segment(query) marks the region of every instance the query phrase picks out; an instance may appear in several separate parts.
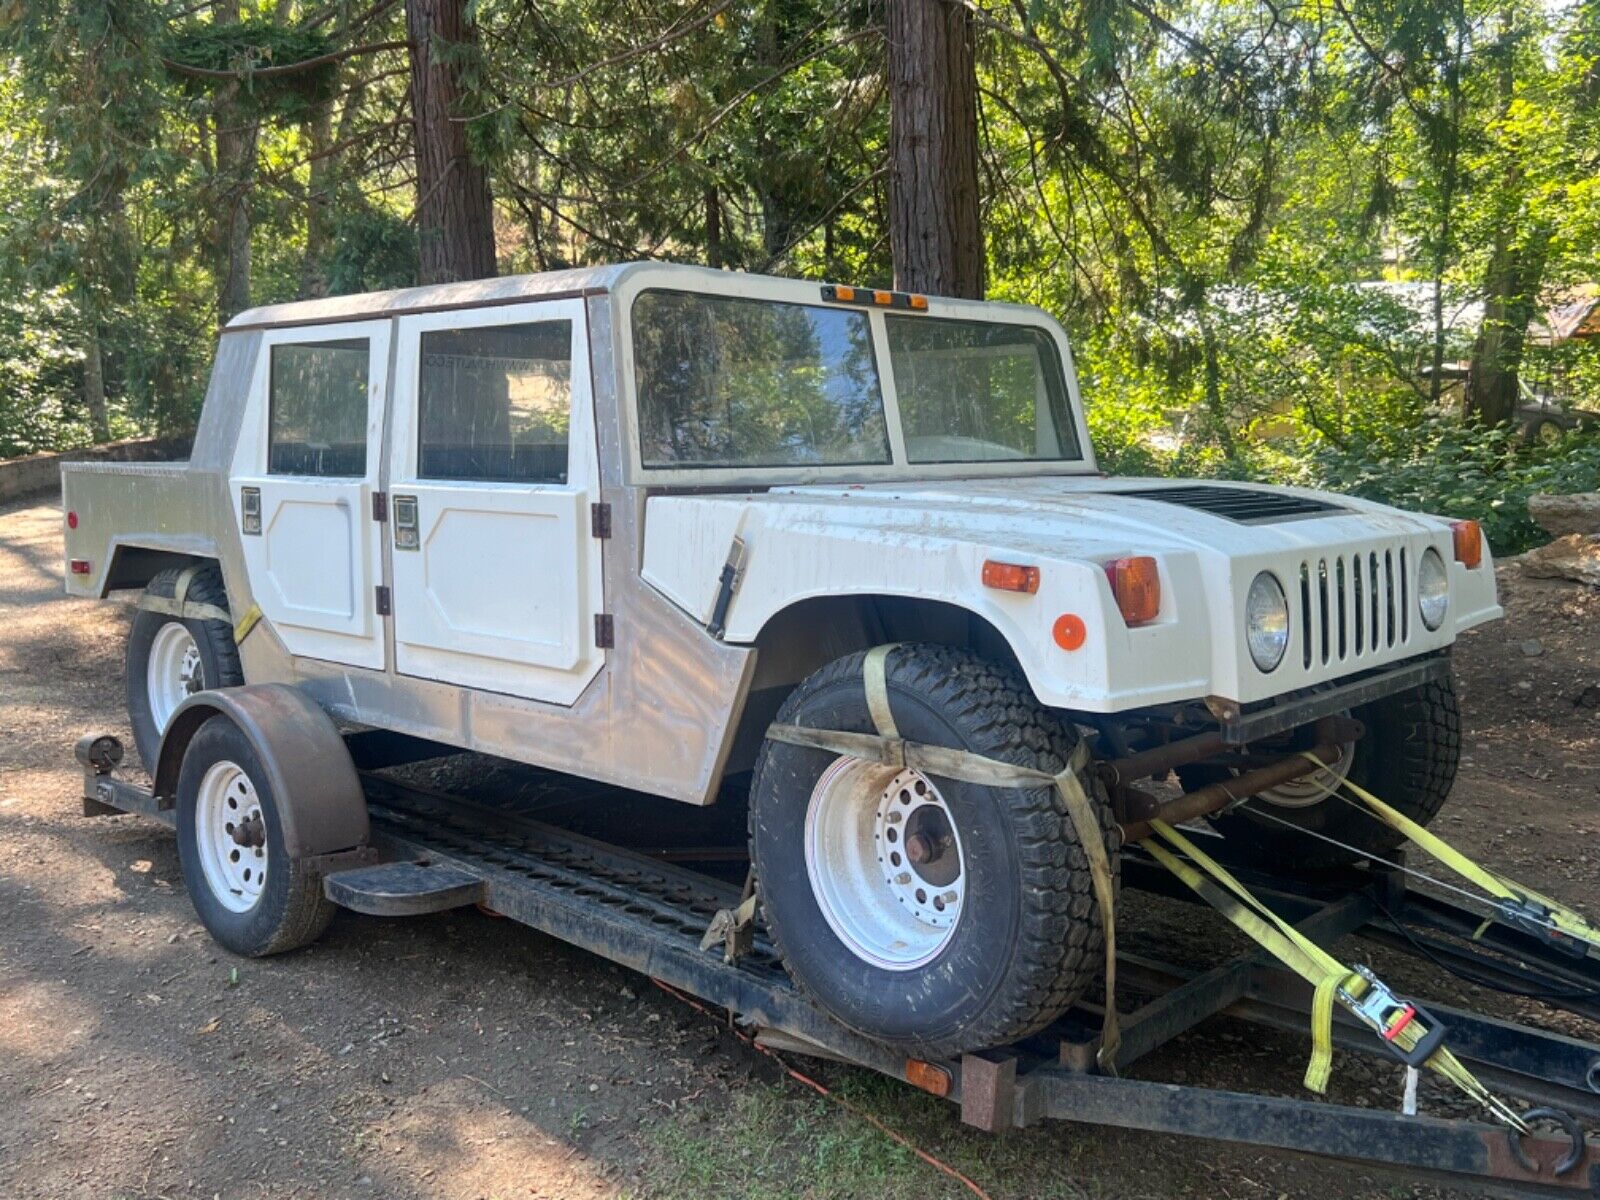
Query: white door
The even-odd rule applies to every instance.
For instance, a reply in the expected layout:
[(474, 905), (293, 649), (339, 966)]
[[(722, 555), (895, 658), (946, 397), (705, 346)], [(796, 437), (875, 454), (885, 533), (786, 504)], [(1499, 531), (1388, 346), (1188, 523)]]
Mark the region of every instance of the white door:
[(231, 471), (230, 492), (254, 599), (292, 654), (380, 670), (386, 665), (382, 623), (376, 611), (375, 588), (382, 580), (381, 526), (372, 519), (372, 499), (379, 473), (391, 327), (387, 320), (269, 331), (264, 336)]
[(564, 300), (399, 319), (390, 478), (395, 667), (400, 673), (561, 704), (572, 704), (601, 665), (594, 620), (602, 605), (600, 549), (591, 536), (589, 505), (599, 494), (583, 301)]

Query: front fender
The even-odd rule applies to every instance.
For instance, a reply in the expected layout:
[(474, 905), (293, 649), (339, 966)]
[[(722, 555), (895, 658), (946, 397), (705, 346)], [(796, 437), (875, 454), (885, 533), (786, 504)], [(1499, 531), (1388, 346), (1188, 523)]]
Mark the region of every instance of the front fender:
[(365, 796), (344, 740), (330, 716), (306, 694), (285, 684), (269, 683), (198, 692), (184, 700), (175, 711), (160, 745), (153, 791), (164, 808), (174, 803), (182, 759), (192, 738), (209, 719), (230, 719), (248, 738), (268, 776), (268, 782), (279, 803), (285, 849), (292, 859), (330, 853), (366, 845), (370, 832)]

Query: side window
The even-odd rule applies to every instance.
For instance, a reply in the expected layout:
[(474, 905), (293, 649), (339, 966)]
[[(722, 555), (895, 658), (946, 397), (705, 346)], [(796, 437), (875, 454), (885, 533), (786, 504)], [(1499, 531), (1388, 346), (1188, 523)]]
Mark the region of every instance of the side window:
[(564, 484), (567, 480), (571, 401), (571, 321), (557, 320), (500, 326), (422, 332), (420, 351), (418, 476), (425, 479)]
[(269, 374), (269, 473), (329, 477), (363, 477), (366, 472), (369, 359), (369, 340), (367, 338), (277, 344), (270, 347)]

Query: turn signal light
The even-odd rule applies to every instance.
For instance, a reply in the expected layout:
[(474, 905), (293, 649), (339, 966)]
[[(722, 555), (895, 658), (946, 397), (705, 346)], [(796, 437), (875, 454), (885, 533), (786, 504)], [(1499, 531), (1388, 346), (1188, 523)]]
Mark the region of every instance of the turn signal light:
[(1470, 569), (1478, 567), (1482, 560), (1482, 539), (1480, 523), (1475, 520), (1460, 520), (1452, 523), (1455, 560)]
[(91, 570), (91, 564), (89, 560), (81, 559), (72, 559), (70, 562), (70, 570), (72, 574), (79, 575), (88, 575)]
[(1155, 558), (1147, 556), (1137, 556), (1113, 560), (1105, 564), (1105, 570), (1120, 611), (1128, 627), (1149, 623), (1157, 618), (1160, 608), (1160, 590), (1159, 571)]
[(985, 586), (996, 589), (1029, 594), (1037, 593), (1040, 582), (1040, 573), (1037, 567), (986, 560), (982, 568), (982, 581)]

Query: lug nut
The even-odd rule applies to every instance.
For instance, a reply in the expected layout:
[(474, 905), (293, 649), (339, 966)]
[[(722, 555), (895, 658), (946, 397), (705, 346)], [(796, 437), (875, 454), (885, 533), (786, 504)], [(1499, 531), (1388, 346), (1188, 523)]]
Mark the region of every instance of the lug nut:
[(895, 876), (895, 883), (902, 885), (908, 885), (911, 881), (912, 877), (909, 872), (902, 872)]

